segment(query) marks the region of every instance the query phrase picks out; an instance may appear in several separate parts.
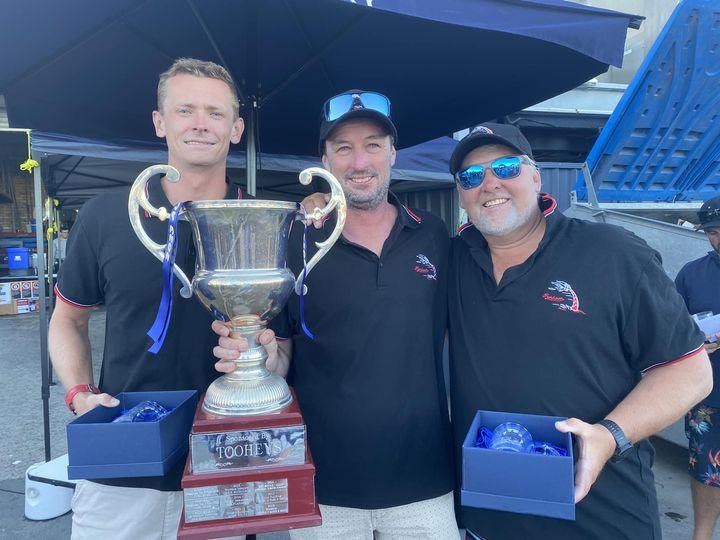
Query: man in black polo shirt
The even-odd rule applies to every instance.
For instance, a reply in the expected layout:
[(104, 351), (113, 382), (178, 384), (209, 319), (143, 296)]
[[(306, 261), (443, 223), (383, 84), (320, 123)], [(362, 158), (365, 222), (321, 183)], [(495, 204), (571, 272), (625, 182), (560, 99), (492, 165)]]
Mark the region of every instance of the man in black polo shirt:
[(711, 391), (710, 367), (701, 335), (689, 317), (670, 279), (664, 274), (658, 254), (633, 234), (615, 227), (568, 218), (555, 211), (555, 201), (540, 192), (541, 180), (528, 142), (514, 126), (490, 125), (478, 127), (456, 146), (449, 168), (457, 181), (461, 204), (471, 221), (453, 241), (448, 291), (450, 320), (452, 417), (456, 449), (460, 448), (475, 413), (478, 409), (571, 417), (557, 426), (558, 430), (575, 434), (578, 445), (575, 482), (576, 522), (463, 507), (463, 520), (471, 538), (498, 540), (559, 538), (568, 540), (661, 538), (652, 470), (653, 450), (646, 438), (676, 420)]
[[(341, 238), (308, 276), (304, 318), (315, 339), (304, 333), (298, 297), (291, 298), (284, 312), (272, 322), (279, 341), (279, 355), (275, 355), (275, 341), (269, 344), (268, 368), (277, 368), (277, 362), (290, 369), (288, 380), (294, 386), (308, 430), (308, 439), (317, 470), (316, 493), (323, 519), (322, 527), (290, 531), (294, 539), (345, 538), (349, 539), (400, 538), (458, 539), (453, 506), (453, 482), (451, 441), (441, 359), (446, 320), (446, 279), (449, 242), (444, 224), (430, 213), (406, 209), (388, 189), (397, 133), (390, 118), (388, 98), (377, 93), (354, 90), (328, 99), (323, 110), (320, 131), (320, 151), (325, 168), (335, 175), (343, 187), (348, 206), (346, 223)], [(288, 264), (296, 275), (302, 270), (302, 227), (294, 227)], [(308, 228), (307, 247), (326, 239), (335, 225), (330, 221), (320, 230)], [(232, 340), (222, 337), (216, 355), (229, 360), (238, 357)], [(213, 327), (225, 336), (222, 324)]]
[[(204, 391), (217, 374), (213, 369), (211, 352), (215, 339), (209, 329), (211, 317), (195, 297), (189, 300), (179, 299), (179, 283), (175, 283), (172, 319), (163, 348), (155, 356), (147, 352), (151, 342), (146, 333), (152, 326), (162, 293), (162, 266), (140, 242), (132, 229), (127, 211), (128, 189), (101, 196), (85, 204), (75, 224), (57, 286), (58, 302), (52, 317), (49, 336), (50, 352), (55, 370), (68, 393), (65, 401), (73, 412), (80, 415), (98, 405), (112, 406), (118, 403), (112, 396), (123, 391), (188, 390)], [(214, 63), (182, 58), (160, 77), (158, 88), (158, 110), (152, 113), (157, 136), (167, 139), (168, 163), (179, 170), (183, 181), (174, 184), (155, 178), (148, 186), (148, 196), (153, 206), (170, 208), (182, 201), (220, 199), (233, 196), (226, 182), (226, 160), (230, 142), (239, 143), (244, 128), (234, 83), (225, 69)], [(176, 537), (182, 503), (180, 480), (184, 458), (166, 476), (78, 482), (73, 500), (73, 538), (154, 539)], [(88, 334), (88, 323), (93, 306), (106, 306), (106, 328), (102, 371), (97, 389), (94, 385)], [(188, 222), (178, 222), (177, 263), (190, 276), (194, 271), (195, 255)], [(165, 243), (168, 224), (141, 214), (144, 228), (155, 242)]]
[[(685, 427), (689, 443), (689, 468), (694, 511), (694, 540), (711, 540), (720, 511), (720, 463), (717, 456), (720, 451), (720, 353), (718, 349), (720, 334), (708, 335), (705, 346), (713, 366), (713, 392), (686, 415)], [(691, 314), (706, 312), (720, 313), (720, 256), (720, 196), (705, 202), (698, 213), (700, 228), (705, 231), (712, 250), (706, 255), (685, 265), (676, 277), (676, 287)]]

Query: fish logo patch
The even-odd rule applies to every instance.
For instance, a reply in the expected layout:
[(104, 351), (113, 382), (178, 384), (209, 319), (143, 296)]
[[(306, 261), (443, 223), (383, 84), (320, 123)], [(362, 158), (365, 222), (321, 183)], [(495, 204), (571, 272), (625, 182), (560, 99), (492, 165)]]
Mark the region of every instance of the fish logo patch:
[(418, 254), (416, 257), (416, 263), (414, 269), (415, 272), (419, 274), (424, 276), (427, 280), (437, 280), (437, 272), (436, 268), (426, 256), (422, 254)]
[(564, 281), (556, 280), (551, 282), (542, 296), (543, 299), (551, 303), (561, 311), (567, 311), (582, 315), (587, 315), (580, 307), (580, 301), (578, 296), (571, 285)]

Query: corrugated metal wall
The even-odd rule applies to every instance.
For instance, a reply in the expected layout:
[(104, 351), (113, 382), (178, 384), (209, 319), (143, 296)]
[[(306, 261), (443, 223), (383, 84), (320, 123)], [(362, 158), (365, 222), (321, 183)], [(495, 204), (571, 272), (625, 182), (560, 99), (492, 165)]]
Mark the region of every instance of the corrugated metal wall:
[(431, 212), (442, 219), (445, 223), (450, 234), (452, 235), (457, 227), (459, 212), (459, 207), (457, 193), (453, 184), (447, 188), (426, 190), (416, 190), (399, 192), (395, 192), (402, 204), (412, 208), (422, 209)]
[(5, 128), (9, 127), (8, 119), (6, 110), (5, 106), (4, 97), (0, 94), (0, 128)]
[(574, 187), (579, 173), (583, 164), (577, 163), (538, 162), (541, 170), (542, 186), (542, 191), (548, 193), (555, 198), (558, 204), (558, 209), (562, 212), (570, 207), (570, 192)]

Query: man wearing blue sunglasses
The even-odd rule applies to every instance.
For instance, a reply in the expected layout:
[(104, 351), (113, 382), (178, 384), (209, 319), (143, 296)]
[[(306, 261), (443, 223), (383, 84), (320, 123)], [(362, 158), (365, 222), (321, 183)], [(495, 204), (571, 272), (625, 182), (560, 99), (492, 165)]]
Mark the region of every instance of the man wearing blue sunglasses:
[[(446, 285), (449, 239), (443, 222), (432, 214), (403, 206), (389, 190), (397, 132), (391, 116), (389, 99), (375, 92), (352, 90), (330, 98), (321, 109), (319, 150), (324, 166), (341, 182), (348, 205), (344, 234), (308, 278), (305, 305), (306, 321), (316, 339), (309, 339), (303, 330), (298, 297), (291, 299), (282, 314), (271, 323), (279, 339), (268, 344), (268, 368), (288, 372), (288, 382), (294, 387), (308, 430), (308, 440), (316, 466), (316, 494), (324, 521), (321, 527), (291, 531), (292, 539), (346, 538), (350, 539), (395, 538), (444, 540), (459, 539), (453, 505), (453, 483), (451, 436), (441, 362), (446, 320)], [(296, 275), (302, 270), (302, 227), (295, 227), (287, 263)], [(321, 229), (309, 228), (307, 242), (309, 259), (316, 242), (324, 241), (334, 228), (328, 225)], [(223, 336), (215, 354), (226, 359), (236, 358), (239, 344)], [(214, 329), (221, 335), (228, 333), (215, 324)]]
[(450, 321), (452, 417), (456, 448), (460, 448), (474, 415), (478, 409), (571, 417), (556, 424), (558, 430), (576, 435), (578, 460), (575, 466), (576, 521), (571, 521), (463, 507), (463, 520), (470, 538), (513, 540), (560, 538), (564, 540), (661, 538), (652, 466), (654, 452), (647, 438), (676, 420), (709, 393), (712, 379), (703, 336), (689, 318), (683, 302), (663, 270), (659, 255), (640, 239), (624, 229), (565, 217), (555, 210), (556, 202), (541, 190), (541, 176), (533, 160), (530, 144), (515, 126), (490, 124), (475, 129), (458, 144), (450, 160), (450, 171), (455, 177), (461, 204), (470, 220), (453, 241), (448, 289)]

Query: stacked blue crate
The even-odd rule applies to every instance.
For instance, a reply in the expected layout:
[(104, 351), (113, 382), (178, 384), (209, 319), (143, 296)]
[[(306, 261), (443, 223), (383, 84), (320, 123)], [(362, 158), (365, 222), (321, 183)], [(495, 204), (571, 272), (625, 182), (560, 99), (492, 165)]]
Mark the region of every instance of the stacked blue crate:
[[(589, 154), (587, 161), (600, 202), (663, 202), (705, 200), (720, 194), (720, 56), (720, 3), (716, 0), (684, 0), (677, 7), (654, 44)], [(575, 187), (579, 200), (587, 200), (587, 190), (581, 173)]]

